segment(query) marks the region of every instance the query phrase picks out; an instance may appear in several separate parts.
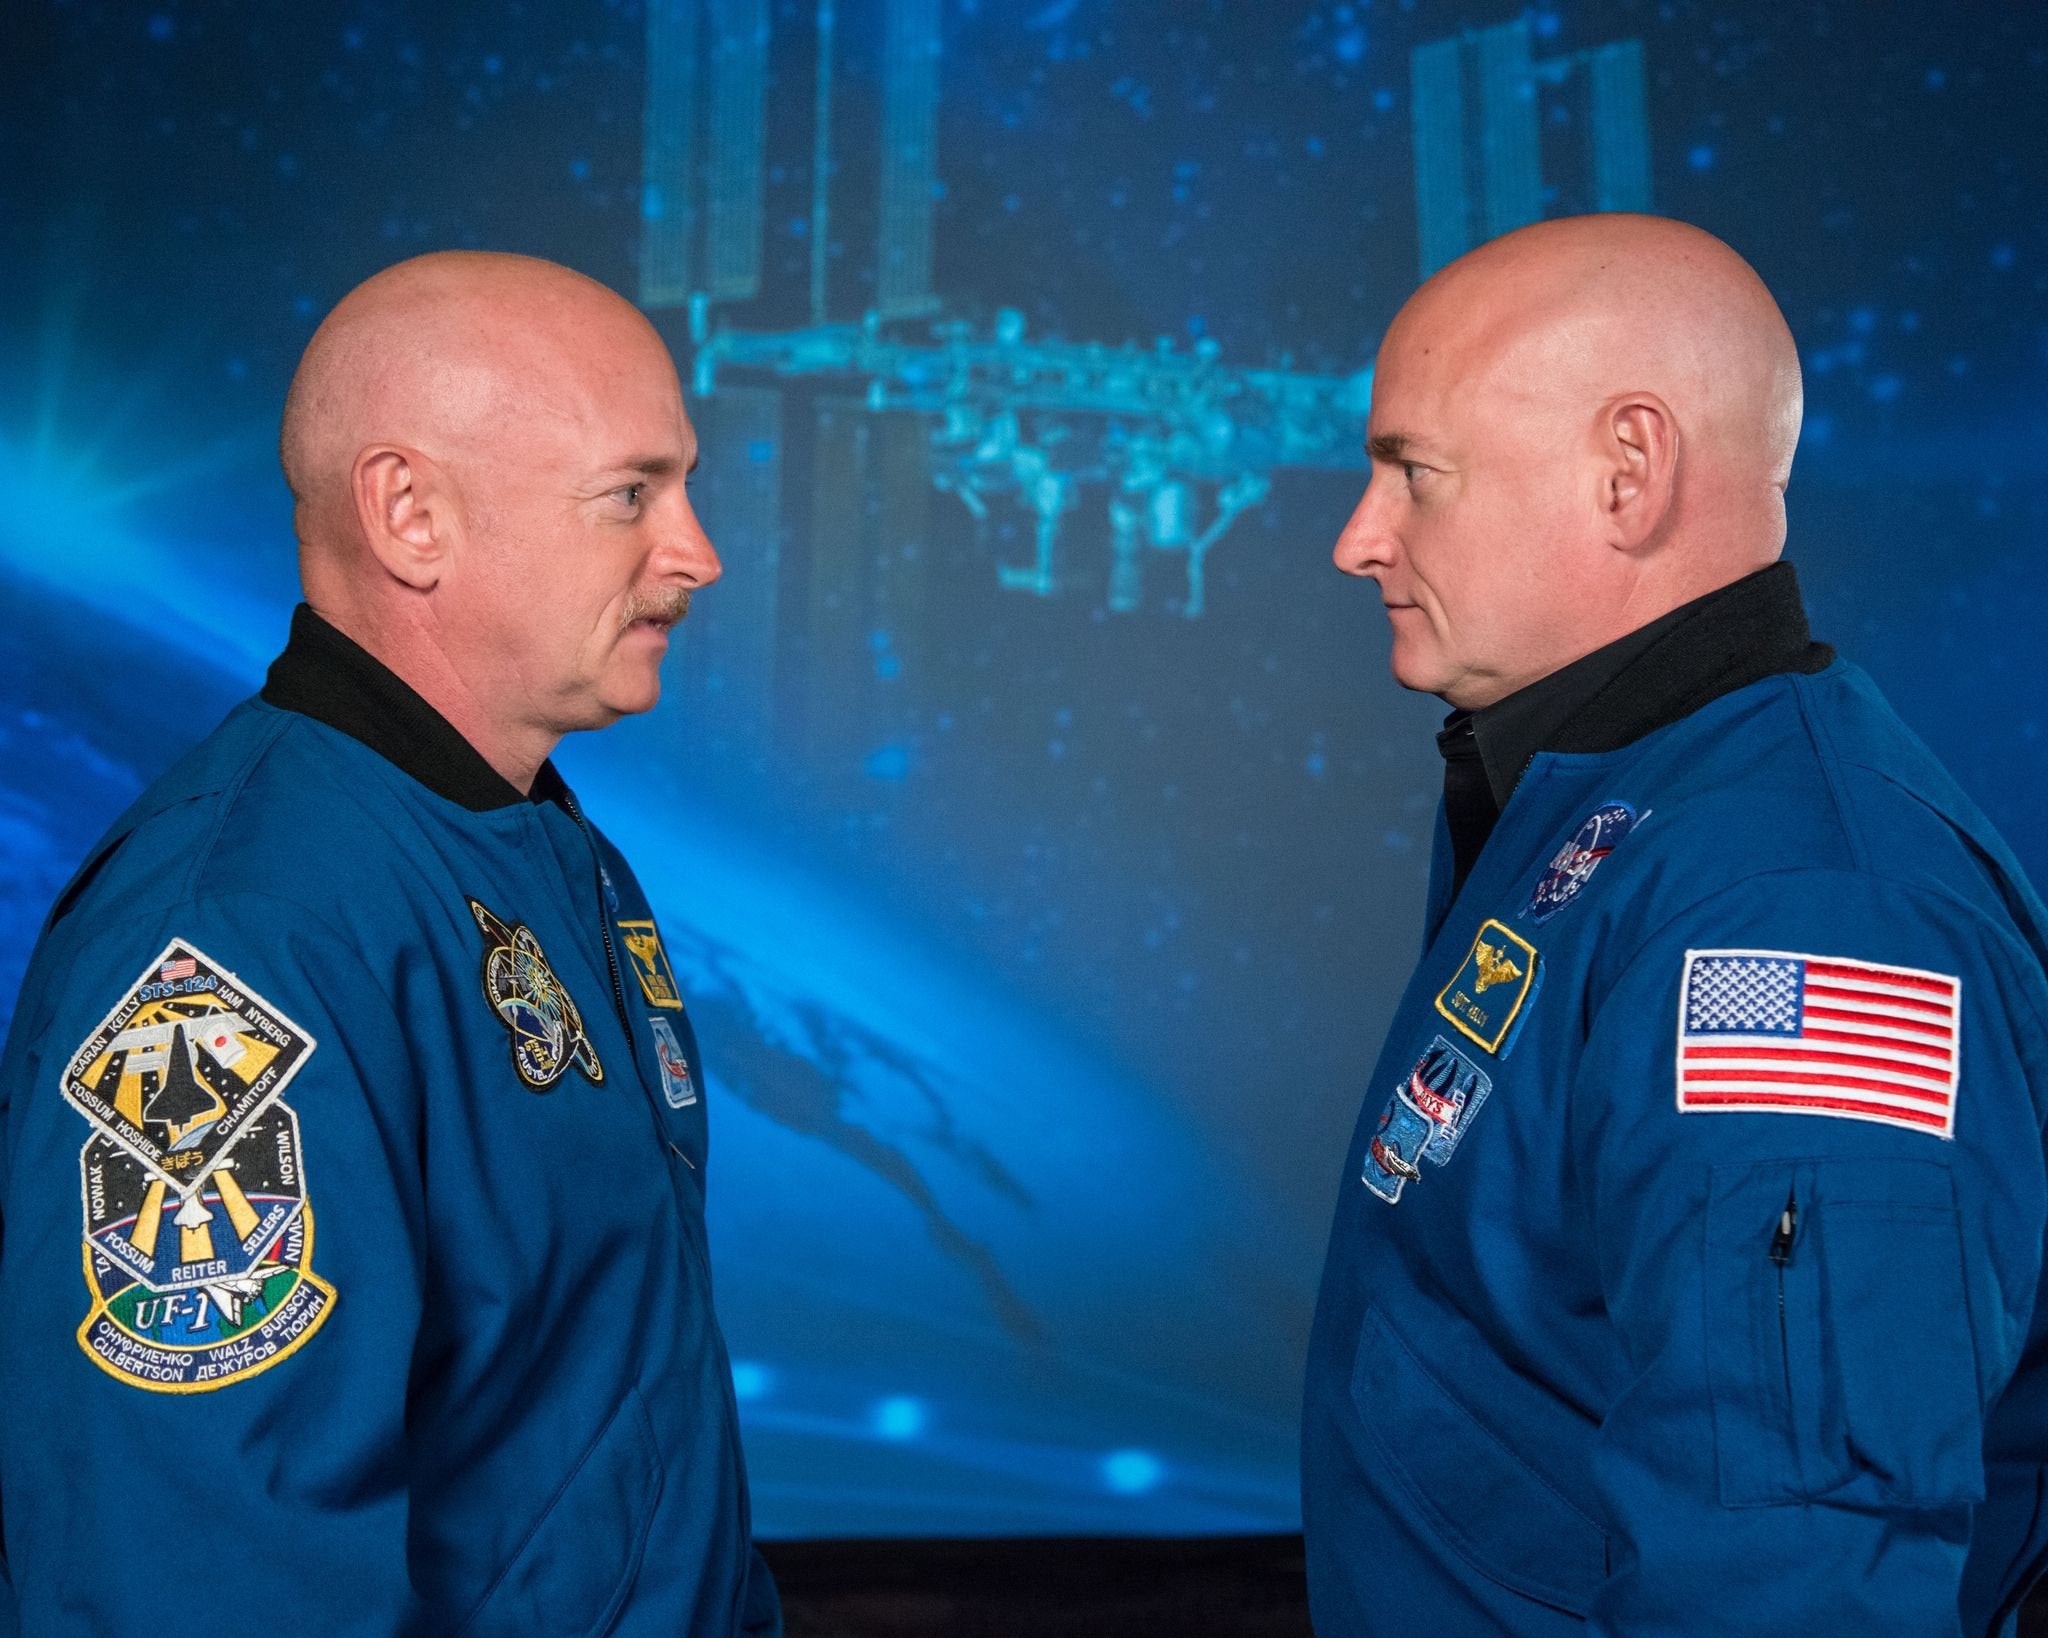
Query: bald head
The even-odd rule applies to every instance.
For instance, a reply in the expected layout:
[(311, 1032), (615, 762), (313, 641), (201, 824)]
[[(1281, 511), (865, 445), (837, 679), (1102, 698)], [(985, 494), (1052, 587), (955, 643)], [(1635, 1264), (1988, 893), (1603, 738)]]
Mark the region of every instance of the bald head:
[(1711, 234), (1666, 218), (1608, 213), (1532, 224), (1479, 247), (1433, 276), (1401, 310), (1379, 351), (1369, 434), (1376, 477), (1336, 552), (1340, 567), (1378, 579), (1395, 624), (1397, 676), (1461, 704), (1487, 703), (1776, 558), (1786, 537), (1783, 500), (1799, 429), (1802, 396), (1796, 347), (1774, 300), (1747, 262)]
[(1488, 242), (1446, 267), (1417, 292), (1391, 327), (1383, 351), (1405, 346), (1438, 351), (1471, 391), (1498, 390), (1518, 402), (1566, 417), (1636, 392), (1658, 396), (1679, 416), (1686, 437), (1685, 477), (1699, 485), (1781, 493), (1788, 481), (1801, 418), (1802, 397), (1797, 348), (1775, 301), (1749, 264), (1717, 237), (1673, 219), (1616, 213), (1539, 222)]
[(663, 350), (658, 336), (639, 312), (605, 286), (557, 263), (507, 253), (440, 252), (397, 263), (358, 285), (329, 313), (306, 348), (287, 394), (280, 437), (281, 462), (298, 509), (301, 548), (315, 553), (354, 545), (349, 486), (356, 457), (371, 444), (403, 443), (455, 461), (513, 432), (521, 418), (573, 416), (589, 407), (576, 400), (605, 385), (589, 361), (606, 341)]
[(596, 726), (654, 703), (666, 634), (720, 569), (683, 489), (697, 452), (672, 361), (657, 331), (634, 307), (600, 284), (554, 263), (513, 255), (459, 252), (424, 256), (384, 270), (350, 292), (316, 330), (289, 388), (280, 440), (308, 602), (412, 685), (522, 788), (563, 731)]

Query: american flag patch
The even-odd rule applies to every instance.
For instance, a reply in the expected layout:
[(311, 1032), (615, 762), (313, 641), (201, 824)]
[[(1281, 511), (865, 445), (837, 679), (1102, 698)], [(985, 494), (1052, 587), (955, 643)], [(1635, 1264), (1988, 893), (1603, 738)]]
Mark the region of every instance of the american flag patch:
[(165, 963), (159, 968), (159, 981), (167, 983), (173, 983), (192, 978), (196, 973), (196, 959), (188, 957)]
[(1953, 976), (1839, 957), (1759, 950), (1688, 950), (1679, 1004), (1677, 1099), (1680, 1112), (1784, 1112), (1864, 1119), (1952, 1137), (1958, 1072), (1960, 980)]

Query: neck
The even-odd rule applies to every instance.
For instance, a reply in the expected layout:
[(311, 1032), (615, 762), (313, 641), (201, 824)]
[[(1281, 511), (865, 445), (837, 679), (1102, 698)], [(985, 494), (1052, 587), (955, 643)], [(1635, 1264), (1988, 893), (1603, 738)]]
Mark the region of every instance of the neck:
[(1445, 701), (1455, 707), (1481, 710), (1617, 643), (1673, 613), (1749, 577), (1775, 561), (1775, 557), (1737, 560), (1727, 553), (1711, 558), (1705, 551), (1694, 551), (1680, 560), (1688, 573), (1636, 571), (1606, 606), (1602, 617), (1578, 626), (1573, 643), (1548, 656), (1540, 664), (1513, 678), (1505, 678), (1482, 699)]
[(311, 604), (317, 614), (387, 667), (452, 726), (495, 771), (522, 794), (530, 795), (536, 778), (562, 736), (556, 731), (493, 712), (439, 645), (424, 634), (405, 628), (394, 629), (352, 607), (321, 602)]

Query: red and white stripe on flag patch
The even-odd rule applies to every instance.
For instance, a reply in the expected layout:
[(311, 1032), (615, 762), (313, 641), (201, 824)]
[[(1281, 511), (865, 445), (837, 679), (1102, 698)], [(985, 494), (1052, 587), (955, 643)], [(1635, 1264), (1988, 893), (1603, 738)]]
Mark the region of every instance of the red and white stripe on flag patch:
[(1952, 1137), (1959, 1064), (1960, 980), (1954, 976), (1848, 958), (1766, 950), (1688, 950), (1679, 1003), (1677, 1101), (1680, 1112), (1782, 1112), (1871, 1120)]

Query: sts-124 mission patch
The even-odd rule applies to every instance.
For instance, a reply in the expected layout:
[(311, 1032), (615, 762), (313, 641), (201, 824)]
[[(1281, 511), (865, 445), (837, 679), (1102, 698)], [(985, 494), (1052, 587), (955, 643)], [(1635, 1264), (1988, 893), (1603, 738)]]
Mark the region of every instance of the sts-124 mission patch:
[(316, 1047), (311, 1036), (194, 946), (174, 939), (74, 1054), (64, 1076), (63, 1093), (94, 1129), (80, 1154), (84, 1272), (92, 1304), (77, 1337), (87, 1356), (116, 1379), (158, 1392), (203, 1393), (253, 1375), (288, 1356), (316, 1332), (333, 1308), (336, 1290), (311, 1272), (313, 1228), (296, 1114), (279, 1095)]

